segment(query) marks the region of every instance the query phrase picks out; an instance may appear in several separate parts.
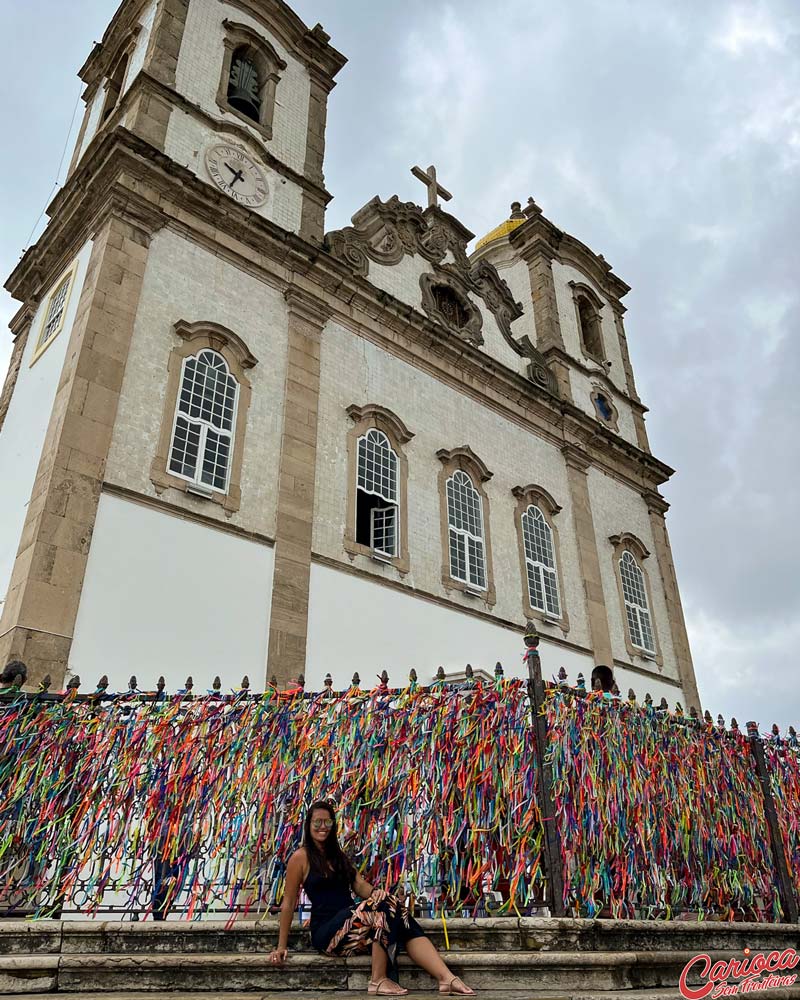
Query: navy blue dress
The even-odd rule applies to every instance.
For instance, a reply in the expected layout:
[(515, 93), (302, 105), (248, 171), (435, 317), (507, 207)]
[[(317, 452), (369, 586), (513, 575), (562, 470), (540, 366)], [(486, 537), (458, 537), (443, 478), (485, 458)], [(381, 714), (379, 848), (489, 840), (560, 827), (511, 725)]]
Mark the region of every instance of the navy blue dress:
[(386, 950), (389, 960), (389, 976), (397, 982), (397, 946), (413, 938), (425, 936), (424, 932), (400, 901), (391, 896), (379, 902), (368, 901), (354, 902), (351, 888), (346, 879), (337, 874), (322, 876), (310, 871), (303, 885), (311, 903), (311, 920), (310, 927), (312, 944), (317, 950), (330, 955), (345, 956), (367, 952), (376, 940)]

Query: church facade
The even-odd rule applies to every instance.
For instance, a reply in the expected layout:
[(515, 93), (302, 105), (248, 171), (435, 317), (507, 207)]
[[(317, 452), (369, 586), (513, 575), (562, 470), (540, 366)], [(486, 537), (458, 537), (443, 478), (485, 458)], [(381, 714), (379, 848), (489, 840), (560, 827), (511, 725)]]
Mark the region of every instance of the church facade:
[(160, 674), (175, 691), (189, 674), (200, 691), (218, 674), (229, 689), (246, 673), (258, 689), (273, 675), (282, 685), (302, 675), (316, 689), (329, 671), (338, 689), (357, 671), (368, 687), (383, 668), (401, 685), (412, 667), (428, 683), (439, 665), (454, 676), (468, 663), (490, 673), (499, 659), (508, 674), (522, 674), (522, 630), (527, 619), (538, 624), (544, 675), (612, 666), (620, 688), (700, 707), (659, 488), (673, 472), (651, 454), (627, 348), (622, 299), (629, 288), (599, 255), (549, 222), (532, 199), (468, 251), (474, 235), (440, 203), (449, 198), (431, 169), (414, 171), (427, 187), (427, 207), (375, 196), (353, 215), (352, 226), (326, 234), (323, 165), (328, 98), (345, 60), (319, 25), (309, 30), (282, 0), (125, 0), (80, 72), (86, 109), (66, 183), (49, 208), (50, 223), (6, 285), (22, 305), (12, 323), (15, 350), (0, 402), (0, 466), (5, 470), (0, 537), (0, 657), (26, 660), (33, 686), (47, 673), (56, 688), (77, 672), (88, 686), (107, 673), (112, 689), (125, 689), (132, 674), (150, 688)]

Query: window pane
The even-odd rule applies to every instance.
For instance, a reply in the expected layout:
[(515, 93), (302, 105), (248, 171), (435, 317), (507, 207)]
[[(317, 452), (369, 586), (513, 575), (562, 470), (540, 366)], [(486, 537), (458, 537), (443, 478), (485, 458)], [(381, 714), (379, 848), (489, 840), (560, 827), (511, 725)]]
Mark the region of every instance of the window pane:
[(392, 506), (381, 508), (374, 508), (371, 512), (372, 519), (371, 532), (371, 547), (380, 552), (394, 556), (396, 552), (396, 507)]
[(194, 478), (197, 464), (200, 436), (200, 429), (179, 415), (176, 425), (169, 467), (171, 471), (183, 476)]
[(654, 637), (652, 631), (650, 615), (644, 608), (639, 608), (639, 618), (640, 622), (643, 648), (648, 652), (655, 653), (655, 646)]
[(450, 571), (452, 578), (467, 582), (467, 565), (465, 537), (451, 529), (450, 532)]
[(653, 633), (643, 574), (632, 554), (626, 551), (620, 560), (619, 567), (631, 640), (633, 644), (651, 653), (655, 652)]
[(397, 456), (383, 432), (372, 429), (358, 441), (358, 473), (357, 486), (367, 492), (373, 493), (392, 503), (397, 503)]
[(55, 333), (58, 329), (62, 318), (70, 282), (70, 276), (61, 283), (51, 297), (47, 315), (40, 339), (40, 344), (46, 343)]
[(469, 560), (469, 582), (483, 589), (486, 585), (485, 576), (483, 546), (482, 542), (467, 536), (467, 541)]
[(532, 607), (545, 612), (544, 590), (541, 581), (541, 568), (531, 562), (526, 560), (530, 603)]
[[(170, 471), (222, 491), (227, 490), (238, 384), (229, 371), (225, 359), (213, 350), (202, 350), (197, 356), (185, 359), (177, 406), (178, 416), (171, 454)], [(200, 443), (205, 433), (205, 442), (201, 461), (198, 469)]]
[(560, 615), (560, 605), (555, 572), (544, 569), (542, 571), (547, 612), (554, 615)]

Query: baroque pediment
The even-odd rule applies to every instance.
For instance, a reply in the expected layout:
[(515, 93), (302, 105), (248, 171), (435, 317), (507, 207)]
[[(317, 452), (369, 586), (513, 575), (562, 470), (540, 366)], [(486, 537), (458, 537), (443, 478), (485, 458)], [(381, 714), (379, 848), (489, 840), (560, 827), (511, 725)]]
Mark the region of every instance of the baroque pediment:
[(352, 225), (326, 234), (325, 247), (331, 255), (347, 264), (356, 275), (369, 278), (371, 262), (385, 267), (399, 264), (405, 256), (420, 256), (432, 266), (421, 277), (422, 307), (430, 319), (451, 333), (477, 346), (483, 344), (481, 311), (470, 301), (469, 294), (481, 299), (492, 314), (504, 339), (519, 356), (529, 358), (528, 373), (532, 381), (553, 395), (558, 395), (557, 381), (543, 357), (527, 337), (514, 338), (511, 328), (513, 321), (523, 314), (523, 309), (493, 265), (484, 258), (471, 264), (465, 249), (474, 235), (453, 216), (434, 205), (424, 209), (412, 202), (403, 202), (395, 195), (384, 202), (377, 195), (352, 216)]

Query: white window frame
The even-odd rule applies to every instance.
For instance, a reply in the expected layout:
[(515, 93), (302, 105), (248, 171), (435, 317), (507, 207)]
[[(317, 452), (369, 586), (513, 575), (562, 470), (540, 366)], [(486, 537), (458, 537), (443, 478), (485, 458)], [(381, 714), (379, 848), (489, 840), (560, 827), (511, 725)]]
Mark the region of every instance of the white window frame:
[[(488, 573), (483, 512), (483, 499), (469, 474), (458, 468), (446, 481), (446, 503), (448, 527), (448, 560), (451, 578), (460, 582), (482, 593), (488, 590)], [(458, 477), (466, 481), (476, 500), (480, 534), (476, 535), (468, 530), (454, 525), (451, 515), (451, 492)], [(480, 553), (483, 581), (473, 577), (470, 566), (469, 547), (471, 541)], [(466, 576), (459, 575), (453, 563), (452, 545), (454, 536), (462, 548)]]
[[(562, 603), (559, 583), (553, 531), (542, 510), (537, 504), (532, 503), (521, 513), (523, 546), (526, 568), (532, 571), (538, 576), (545, 606), (541, 607), (534, 600), (535, 596), (531, 590), (529, 573), (526, 579), (530, 606), (539, 611), (547, 617), (560, 620), (562, 616)], [(528, 537), (532, 535), (532, 528), (527, 527), (529, 520), (536, 517), (537, 512), (545, 531), (552, 565), (548, 565), (530, 556), (528, 549)], [(547, 588), (545, 584), (545, 574), (551, 574), (556, 594), (557, 611), (554, 611), (547, 607)], [(530, 548), (535, 549), (534, 538), (530, 537)]]
[[(202, 347), (194, 354), (184, 358), (182, 363), (172, 427), (167, 456), (167, 473), (194, 485), (201, 494), (207, 491), (226, 495), (230, 486), (234, 450), (234, 443), (241, 385), (231, 371), (228, 362), (221, 353), (209, 347)], [(226, 373), (235, 383), (235, 389), (230, 432), (202, 418), (196, 418), (182, 412), (180, 408), (186, 375), (186, 366), (189, 361), (199, 361), (203, 354), (213, 354), (223, 362)], [(172, 468), (172, 457), (178, 420), (182, 416), (189, 424), (200, 428), (200, 440), (198, 446), (198, 458), (194, 476), (189, 476)], [(228, 437), (228, 456), (224, 489), (202, 481), (202, 473), (206, 446), (209, 429), (220, 437)]]
[[(656, 640), (652, 614), (648, 602), (646, 583), (644, 573), (633, 554), (626, 550), (621, 555), (619, 561), (619, 570), (626, 616), (626, 625), (632, 646), (643, 651), (649, 657), (656, 657)], [(638, 581), (644, 603), (640, 604), (630, 592), (626, 579), (626, 572), (632, 572)], [(642, 625), (645, 621), (652, 641), (652, 648), (644, 645), (645, 630)], [(634, 619), (642, 641), (637, 642), (631, 627), (631, 616)], [(623, 570), (626, 559), (633, 566)]]
[[(56, 339), (64, 327), (67, 312), (69, 307), (77, 266), (77, 260), (67, 270), (62, 273), (52, 287), (52, 291), (48, 294), (42, 312), (36, 345), (31, 359), (29, 367), (34, 364)], [(45, 334), (50, 317), (50, 311), (57, 296), (66, 285), (62, 307), (55, 327), (45, 340)]]
[[(386, 506), (370, 509), (370, 547), (375, 553), (388, 558), (396, 558), (400, 551), (400, 522), (399, 499), (400, 492), (399, 473), (399, 457), (387, 435), (379, 428), (371, 427), (357, 439), (355, 471), (356, 479), (355, 516), (354, 537), (357, 537), (358, 503), (358, 493), (376, 496), (385, 502)], [(371, 488), (361, 484), (362, 444), (366, 450), (371, 435), (381, 439), (382, 446), (387, 449), (393, 460), (390, 466), (390, 475), (394, 496), (389, 495), (387, 490)], [(376, 531), (375, 514), (386, 513), (390, 510), (394, 511), (394, 551), (389, 551), (375, 544)]]

